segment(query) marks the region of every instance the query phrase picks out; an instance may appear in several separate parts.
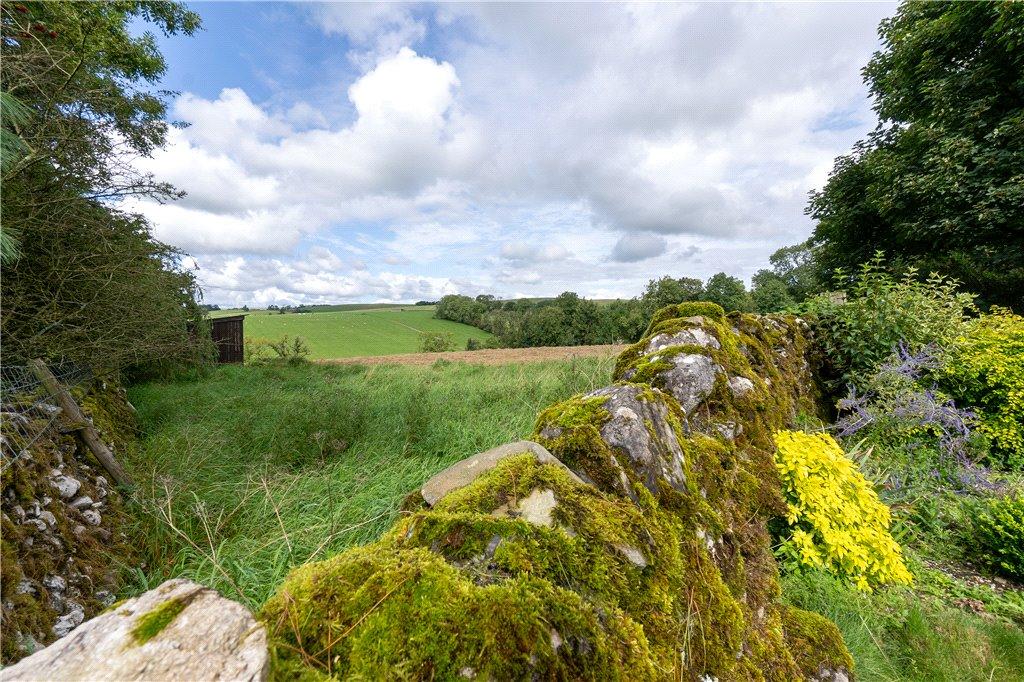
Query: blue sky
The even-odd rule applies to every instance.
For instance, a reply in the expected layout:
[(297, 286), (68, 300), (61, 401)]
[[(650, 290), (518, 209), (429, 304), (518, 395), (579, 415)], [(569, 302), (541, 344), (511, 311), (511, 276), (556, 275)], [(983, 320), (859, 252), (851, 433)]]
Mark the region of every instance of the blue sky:
[(186, 190), (188, 197), (168, 206), (140, 200), (131, 206), (150, 217), (157, 237), (190, 253), (209, 301), (221, 305), (433, 299), (448, 293), (538, 296), (569, 290), (593, 297), (635, 296), (648, 279), (666, 274), (705, 278), (721, 270), (749, 279), (778, 247), (804, 239), (813, 227), (803, 212), (808, 190), (822, 185), (835, 158), (876, 124), (859, 71), (877, 45), (876, 24), (895, 9), (892, 4), (729, 4), (346, 4), (190, 3), (203, 18), (205, 29), (193, 38), (160, 38), (169, 69), (162, 86), (180, 93), (171, 103), (172, 117), (190, 125), (172, 132), (166, 149), (138, 162), (145, 170)]

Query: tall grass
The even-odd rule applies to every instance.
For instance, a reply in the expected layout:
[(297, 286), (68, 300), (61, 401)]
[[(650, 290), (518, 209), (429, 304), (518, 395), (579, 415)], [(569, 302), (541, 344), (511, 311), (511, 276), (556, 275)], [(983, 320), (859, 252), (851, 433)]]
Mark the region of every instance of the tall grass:
[(487, 367), (441, 362), (431, 367), (377, 366), (224, 367), (201, 381), (141, 385), (130, 390), (145, 436), (139, 448), (126, 462), (139, 486), (135, 506), (145, 567), (133, 569), (140, 591), (171, 577), (185, 577), (212, 586), (254, 608), (263, 602), (276, 588), (291, 567), (376, 539), (395, 519), (401, 499), (442, 468), (474, 453), (530, 434), (537, 410), (556, 401), (609, 383), (613, 359), (591, 359)]
[(896, 682), (926, 681), (943, 682), (1019, 682), (1024, 681), (1024, 631), (1009, 622), (989, 616), (977, 616), (921, 596), (910, 590), (895, 588), (870, 595), (859, 592), (849, 585), (822, 573), (810, 572), (805, 574), (787, 576), (783, 583), (783, 597), (794, 605), (822, 614), (837, 624), (855, 661), (855, 673), (859, 681)]

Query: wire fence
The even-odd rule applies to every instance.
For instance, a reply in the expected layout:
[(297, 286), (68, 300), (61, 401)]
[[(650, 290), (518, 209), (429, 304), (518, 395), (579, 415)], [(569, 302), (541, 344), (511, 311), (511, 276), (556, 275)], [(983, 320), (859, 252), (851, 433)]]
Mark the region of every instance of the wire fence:
[[(59, 427), (58, 420), (62, 412), (55, 397), (48, 392), (30, 367), (21, 365), (0, 365), (0, 471), (4, 472), (21, 460), (29, 457), (33, 444), (46, 434)], [(91, 379), (93, 373), (86, 367), (70, 361), (49, 365), (50, 370), (61, 385), (70, 389)]]

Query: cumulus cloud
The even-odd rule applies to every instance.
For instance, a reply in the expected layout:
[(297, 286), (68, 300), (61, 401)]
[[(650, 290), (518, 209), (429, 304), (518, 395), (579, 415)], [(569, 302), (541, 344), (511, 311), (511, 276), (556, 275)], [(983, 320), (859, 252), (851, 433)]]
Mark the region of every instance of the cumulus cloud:
[[(232, 296), (331, 298), (390, 297), (403, 290), (425, 298), (467, 282), (499, 294), (550, 294), (571, 287), (589, 295), (632, 294), (637, 283), (687, 262), (688, 274), (703, 277), (721, 269), (749, 276), (775, 247), (804, 238), (811, 227), (802, 210), (808, 190), (823, 183), (833, 159), (874, 124), (858, 71), (876, 46), (875, 26), (893, 7), (879, 4), (454, 4), (438, 6), (340, 3), (304, 6), (315, 27), (341, 44), (358, 73), (332, 91), (344, 107), (318, 108), (304, 101), (256, 103), (243, 88), (226, 88), (213, 100), (186, 93), (176, 100), (173, 116), (191, 125), (171, 133), (169, 146), (144, 163), (146, 169), (188, 191), (186, 200), (167, 206), (145, 203), (135, 205), (153, 220), (157, 237), (195, 253), (207, 285)], [(312, 239), (357, 253), (362, 268), (310, 247)], [(254, 268), (258, 282), (249, 285), (238, 268)], [(337, 110), (351, 115), (342, 121), (324, 112)]]
[(661, 235), (645, 233), (624, 235), (616, 242), (611, 254), (612, 260), (626, 263), (642, 261), (664, 254), (667, 249), (667, 240)]

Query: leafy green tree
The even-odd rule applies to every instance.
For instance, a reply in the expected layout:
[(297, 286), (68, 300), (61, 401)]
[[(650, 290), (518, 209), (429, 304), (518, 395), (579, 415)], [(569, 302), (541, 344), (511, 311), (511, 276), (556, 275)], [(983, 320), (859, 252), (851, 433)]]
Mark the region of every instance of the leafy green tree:
[(752, 279), (753, 288), (750, 294), (756, 311), (763, 314), (783, 311), (796, 304), (790, 293), (785, 281), (774, 272), (769, 270), (760, 270)]
[(165, 94), (155, 88), (166, 67), (152, 33), (137, 34), (136, 26), (146, 22), (166, 34), (192, 34), (199, 26), (199, 17), (176, 2), (121, 1), (101, 3), (55, 2), (3, 3), (0, 7), (0, 84), (5, 114), (15, 100), (28, 111), (27, 116), (3, 119), (7, 132), (17, 137), (19, 149), (14, 158), (4, 154), (0, 193), (5, 233), (20, 237), (21, 257), (6, 260), (1, 283), (4, 305), (0, 315), (6, 357), (18, 359), (36, 355), (71, 358), (113, 368), (156, 361), (166, 363), (188, 359), (203, 351), (202, 312), (197, 303), (200, 293), (192, 273), (180, 267), (180, 252), (153, 240), (143, 218), (115, 209), (117, 201), (134, 195), (169, 200), (179, 195), (174, 189), (134, 170), (133, 159), (151, 153), (164, 143), (167, 129)]
[(676, 279), (669, 276), (665, 276), (656, 280), (650, 280), (640, 298), (645, 313), (648, 319), (658, 310), (666, 306), (689, 301), (696, 301), (701, 299), (703, 295), (703, 284), (699, 279), (684, 277)]
[(1017, 2), (904, 2), (895, 16), (882, 22), (879, 30), (884, 48), (875, 54), (863, 72), (881, 124), (848, 155), (838, 158), (825, 189), (812, 195), (807, 212), (818, 221), (811, 240), (821, 267), (830, 272), (868, 262), (877, 248), (885, 251), (897, 266), (916, 266), (923, 275), (933, 271), (957, 278), (987, 301), (1019, 308), (1024, 304), (1024, 58), (1024, 4)]
[(772, 267), (771, 271), (785, 284), (788, 294), (794, 301), (799, 302), (805, 300), (811, 296), (821, 292), (824, 288), (820, 275), (819, 265), (815, 258), (814, 249), (808, 242), (780, 248), (770, 256), (769, 261)]
[(727, 312), (735, 311), (750, 312), (754, 311), (754, 304), (742, 281), (735, 277), (730, 276), (723, 272), (711, 277), (704, 288), (703, 299), (720, 305)]

